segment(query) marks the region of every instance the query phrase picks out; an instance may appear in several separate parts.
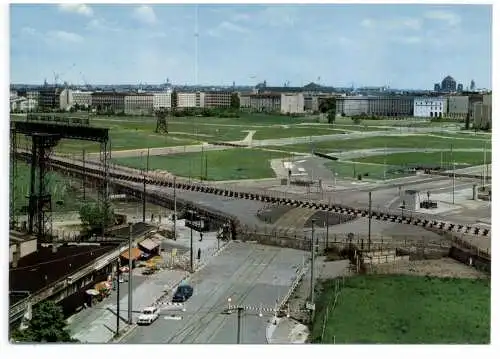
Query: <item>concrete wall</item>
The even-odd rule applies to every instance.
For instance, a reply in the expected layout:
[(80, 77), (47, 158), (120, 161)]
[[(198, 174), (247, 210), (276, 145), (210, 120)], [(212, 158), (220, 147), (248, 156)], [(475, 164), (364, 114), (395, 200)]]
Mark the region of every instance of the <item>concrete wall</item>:
[(446, 117), (452, 118), (456, 118), (461, 120), (465, 119), (469, 110), (469, 96), (450, 96), (448, 99), (448, 112)]

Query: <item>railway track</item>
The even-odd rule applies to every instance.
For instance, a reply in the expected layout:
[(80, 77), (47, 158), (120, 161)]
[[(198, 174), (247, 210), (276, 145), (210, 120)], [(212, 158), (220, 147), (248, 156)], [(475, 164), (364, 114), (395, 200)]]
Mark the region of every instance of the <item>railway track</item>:
[[(108, 173), (108, 181), (113, 184), (117, 183), (122, 187), (134, 188), (134, 184), (141, 184), (145, 182), (149, 185), (171, 188), (175, 187), (180, 190), (204, 193), (238, 199), (243, 199), (275, 204), (333, 212), (359, 217), (368, 217), (370, 212), (367, 208), (352, 207), (328, 202), (321, 200), (316, 201), (291, 198), (290, 194), (286, 197), (259, 191), (250, 192), (218, 187), (200, 183), (195, 183), (165, 175), (155, 174), (143, 174), (137, 170), (114, 166), (110, 166)], [(470, 234), (478, 236), (490, 236), (490, 230), (471, 224), (457, 224), (431, 218), (420, 214), (409, 216), (402, 215), (396, 212), (375, 210), (371, 209), (372, 219), (389, 222), (419, 226), (424, 228), (441, 230), (446, 232)], [(50, 166), (54, 169), (81, 177), (85, 176), (102, 182), (105, 172), (99, 162), (86, 162), (85, 168), (81, 161), (60, 157), (52, 156)], [(22, 151), (17, 153), (22, 160), (29, 160), (30, 156), (28, 152)], [(148, 197), (160, 196), (159, 194), (149, 192)], [(226, 213), (228, 219), (233, 217)]]

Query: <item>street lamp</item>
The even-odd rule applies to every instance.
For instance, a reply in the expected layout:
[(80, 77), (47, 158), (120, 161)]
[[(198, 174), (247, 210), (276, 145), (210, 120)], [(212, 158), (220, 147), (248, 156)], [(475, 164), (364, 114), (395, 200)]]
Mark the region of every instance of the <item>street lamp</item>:
[(227, 299), (228, 305), (228, 314), (231, 314), (232, 313), (231, 308), (231, 298), (229, 298)]
[(400, 207), (401, 209), (401, 217), (403, 217), (403, 212), (406, 207), (406, 205), (405, 201), (403, 201)]

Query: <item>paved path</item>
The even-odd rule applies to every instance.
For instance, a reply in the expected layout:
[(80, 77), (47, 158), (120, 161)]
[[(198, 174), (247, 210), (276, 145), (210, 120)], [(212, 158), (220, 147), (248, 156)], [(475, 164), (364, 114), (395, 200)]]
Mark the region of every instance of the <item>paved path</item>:
[[(243, 317), (242, 332), (242, 344), (266, 344), (265, 333), (268, 319), (278, 300), (285, 296), (296, 275), (297, 268), (303, 263), (303, 251), (263, 246), (247, 243), (231, 243), (223, 253), (211, 261), (209, 265), (192, 276), (189, 282), (194, 286), (194, 295), (185, 305), (186, 311), (179, 314), (183, 319), (174, 320), (164, 315), (150, 326), (139, 327), (124, 338), (123, 343), (207, 343), (232, 344), (236, 342), (236, 333), (237, 319), (236, 314), (221, 314), (227, 307), (227, 298), (232, 298), (232, 305), (242, 305), (255, 308), (254, 310), (248, 309)], [(257, 316), (260, 305), (269, 314), (262, 317)]]

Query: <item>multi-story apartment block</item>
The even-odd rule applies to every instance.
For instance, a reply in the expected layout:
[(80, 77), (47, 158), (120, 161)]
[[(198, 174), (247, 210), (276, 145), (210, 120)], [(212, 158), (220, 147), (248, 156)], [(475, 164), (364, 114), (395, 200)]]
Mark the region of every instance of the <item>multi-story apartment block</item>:
[(304, 95), (301, 93), (282, 93), (280, 103), (280, 112), (283, 114), (292, 114), (303, 113), (305, 112), (304, 103)]
[(60, 108), (60, 94), (62, 89), (57, 87), (51, 86), (44, 86), (39, 89), (38, 106), (41, 111), (49, 111)]
[(78, 106), (87, 108), (91, 106), (92, 104), (92, 93), (87, 91), (74, 90), (73, 92), (72, 90), (73, 103), (74, 105), (78, 105)]
[(123, 112), (125, 109), (125, 97), (128, 93), (112, 92), (93, 92), (91, 98), (92, 107), (99, 111), (111, 111), (116, 113), (119, 112)]
[(171, 108), (171, 98), (172, 94), (170, 90), (165, 92), (161, 92), (153, 93), (153, 110), (164, 109)]
[(16, 98), (11, 100), (10, 103), (10, 110), (13, 112), (28, 112), (35, 111), (37, 108), (37, 100), (35, 99), (29, 99), (25, 97), (18, 97)]
[(264, 93), (262, 94), (254, 94), (250, 95), (250, 107), (255, 110), (259, 112), (281, 112), (281, 93)]
[(28, 99), (33, 99), (38, 101), (40, 94), (41, 93), (37, 90), (29, 90), (31, 91), (26, 91), (25, 97)]
[(345, 116), (354, 116), (364, 114), (368, 114), (369, 110), (369, 101), (367, 97), (361, 96), (345, 96), (337, 98), (336, 103), (336, 112)]
[(443, 117), (460, 120), (465, 120), (469, 111), (469, 96), (448, 96), (447, 101), (448, 106), (447, 113)]
[(482, 129), (491, 129), (492, 123), (492, 94), (483, 95), (483, 101), (474, 103), (473, 110), (473, 118), (474, 127)]
[(63, 89), (60, 94), (59, 97), (59, 101), (60, 109), (63, 110), (67, 111), (74, 105), (73, 96), (73, 91), (70, 89)]
[(177, 107), (180, 108), (196, 108), (196, 107), (200, 108), (204, 107), (204, 94), (199, 92), (178, 92), (177, 95)]
[(136, 115), (145, 115), (153, 113), (153, 101), (154, 95), (149, 93), (127, 93), (124, 98), (124, 110), (125, 114)]
[(228, 91), (212, 91), (204, 93), (204, 107), (211, 108), (228, 108), (231, 106), (231, 102), (232, 92)]
[(247, 93), (240, 93), (238, 94), (240, 101), (240, 108), (250, 108), (250, 98), (251, 94)]
[(438, 117), (442, 117), (446, 114), (447, 110), (447, 99), (440, 97), (430, 97), (426, 98), (424, 97), (414, 98), (414, 117), (432, 117), (430, 118)]

